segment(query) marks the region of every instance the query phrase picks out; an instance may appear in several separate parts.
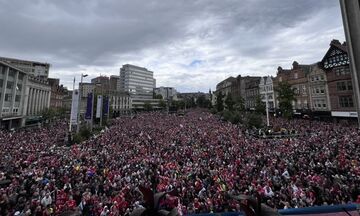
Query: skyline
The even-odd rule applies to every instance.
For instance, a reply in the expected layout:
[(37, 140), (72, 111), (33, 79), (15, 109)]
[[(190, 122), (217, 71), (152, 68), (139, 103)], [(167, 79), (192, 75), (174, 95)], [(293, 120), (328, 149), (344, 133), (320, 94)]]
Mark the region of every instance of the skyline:
[(0, 36), (0, 56), (51, 63), (50, 77), (60, 78), (62, 84), (71, 89), (74, 74), (79, 82), (81, 72), (89, 75), (85, 82), (99, 75), (118, 75), (122, 64), (134, 64), (152, 70), (158, 86), (171, 86), (182, 92), (215, 90), (216, 84), (229, 76), (246, 75), (258, 76), (275, 75), (277, 67), (290, 68), (293, 61), (297, 61), (301, 64), (310, 64), (321, 60), (332, 39), (345, 40), (338, 0), (324, 1), (244, 1), (240, 2), (229, 0), (220, 2), (200, 0), (188, 2), (184, 1), (153, 1), (145, 3), (140, 0), (130, 2), (122, 1), (40, 1), (11, 1), (0, 0), (0, 22), (2, 29)]

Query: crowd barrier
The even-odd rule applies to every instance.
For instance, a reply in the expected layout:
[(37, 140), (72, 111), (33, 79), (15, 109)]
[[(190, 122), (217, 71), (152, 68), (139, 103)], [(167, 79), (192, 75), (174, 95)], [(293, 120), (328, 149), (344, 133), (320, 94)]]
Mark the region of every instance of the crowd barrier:
[[(354, 204), (348, 204), (346, 205), (322, 206), (311, 207), (301, 208), (293, 208), (289, 209), (279, 210), (280, 215), (301, 216), (301, 215), (305, 216), (323, 216), (327, 215), (332, 216), (360, 216), (360, 205)], [(227, 212), (223, 213), (215, 213), (193, 214), (189, 214), (189, 216), (246, 216), (242, 213), (236, 212)]]

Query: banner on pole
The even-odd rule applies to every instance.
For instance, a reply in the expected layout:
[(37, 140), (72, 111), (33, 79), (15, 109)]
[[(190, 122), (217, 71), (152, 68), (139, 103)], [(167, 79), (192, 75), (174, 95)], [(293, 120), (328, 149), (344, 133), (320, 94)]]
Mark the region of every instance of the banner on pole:
[(109, 110), (109, 97), (108, 96), (104, 96), (104, 99), (103, 112), (104, 115), (107, 115)]
[(73, 91), (72, 98), (71, 115), (71, 119), (70, 124), (76, 125), (78, 121), (77, 122), (78, 114), (79, 98), (80, 94), (79, 96), (79, 91), (80, 90), (76, 89)]
[(91, 119), (91, 117), (93, 106), (92, 102), (93, 100), (92, 101), (93, 94), (91, 93), (89, 93), (87, 97), (87, 104), (85, 116), (85, 119), (89, 119), (87, 120)]
[(97, 98), (97, 105), (96, 114), (96, 118), (100, 118), (101, 114), (102, 102), (102, 95), (99, 95)]

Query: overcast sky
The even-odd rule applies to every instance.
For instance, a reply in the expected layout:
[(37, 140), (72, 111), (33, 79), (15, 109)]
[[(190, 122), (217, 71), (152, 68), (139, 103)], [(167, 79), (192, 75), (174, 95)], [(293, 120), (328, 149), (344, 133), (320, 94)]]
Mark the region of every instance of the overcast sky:
[(74, 75), (79, 80), (81, 72), (89, 74), (87, 81), (99, 75), (119, 75), (119, 68), (124, 64), (130, 63), (153, 70), (158, 86), (171, 86), (182, 92), (214, 90), (217, 83), (229, 76), (246, 75), (276, 75), (277, 67), (289, 68), (295, 59), (301, 64), (312, 63), (321, 60), (327, 50), (332, 39), (344, 40), (344, 35), (339, 4), (339, 0), (160, 0), (19, 0), (0, 0), (0, 56), (47, 62), (51, 64), (50, 77), (61, 78), (61, 83), (71, 88)]

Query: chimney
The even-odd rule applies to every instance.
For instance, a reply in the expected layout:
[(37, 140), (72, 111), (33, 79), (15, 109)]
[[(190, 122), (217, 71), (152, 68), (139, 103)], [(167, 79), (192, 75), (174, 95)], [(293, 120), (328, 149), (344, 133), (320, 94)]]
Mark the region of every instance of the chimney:
[(333, 39), (330, 44), (331, 45), (336, 45), (334, 44), (338, 45), (341, 45), (340, 41), (335, 39)]
[(297, 61), (294, 61), (292, 65), (293, 66), (293, 70), (294, 69), (298, 68), (299, 64)]
[(281, 72), (283, 70), (281, 66), (280, 65), (277, 69), (278, 72)]
[(345, 40), (342, 45), (343, 46), (347, 46), (347, 44)]

